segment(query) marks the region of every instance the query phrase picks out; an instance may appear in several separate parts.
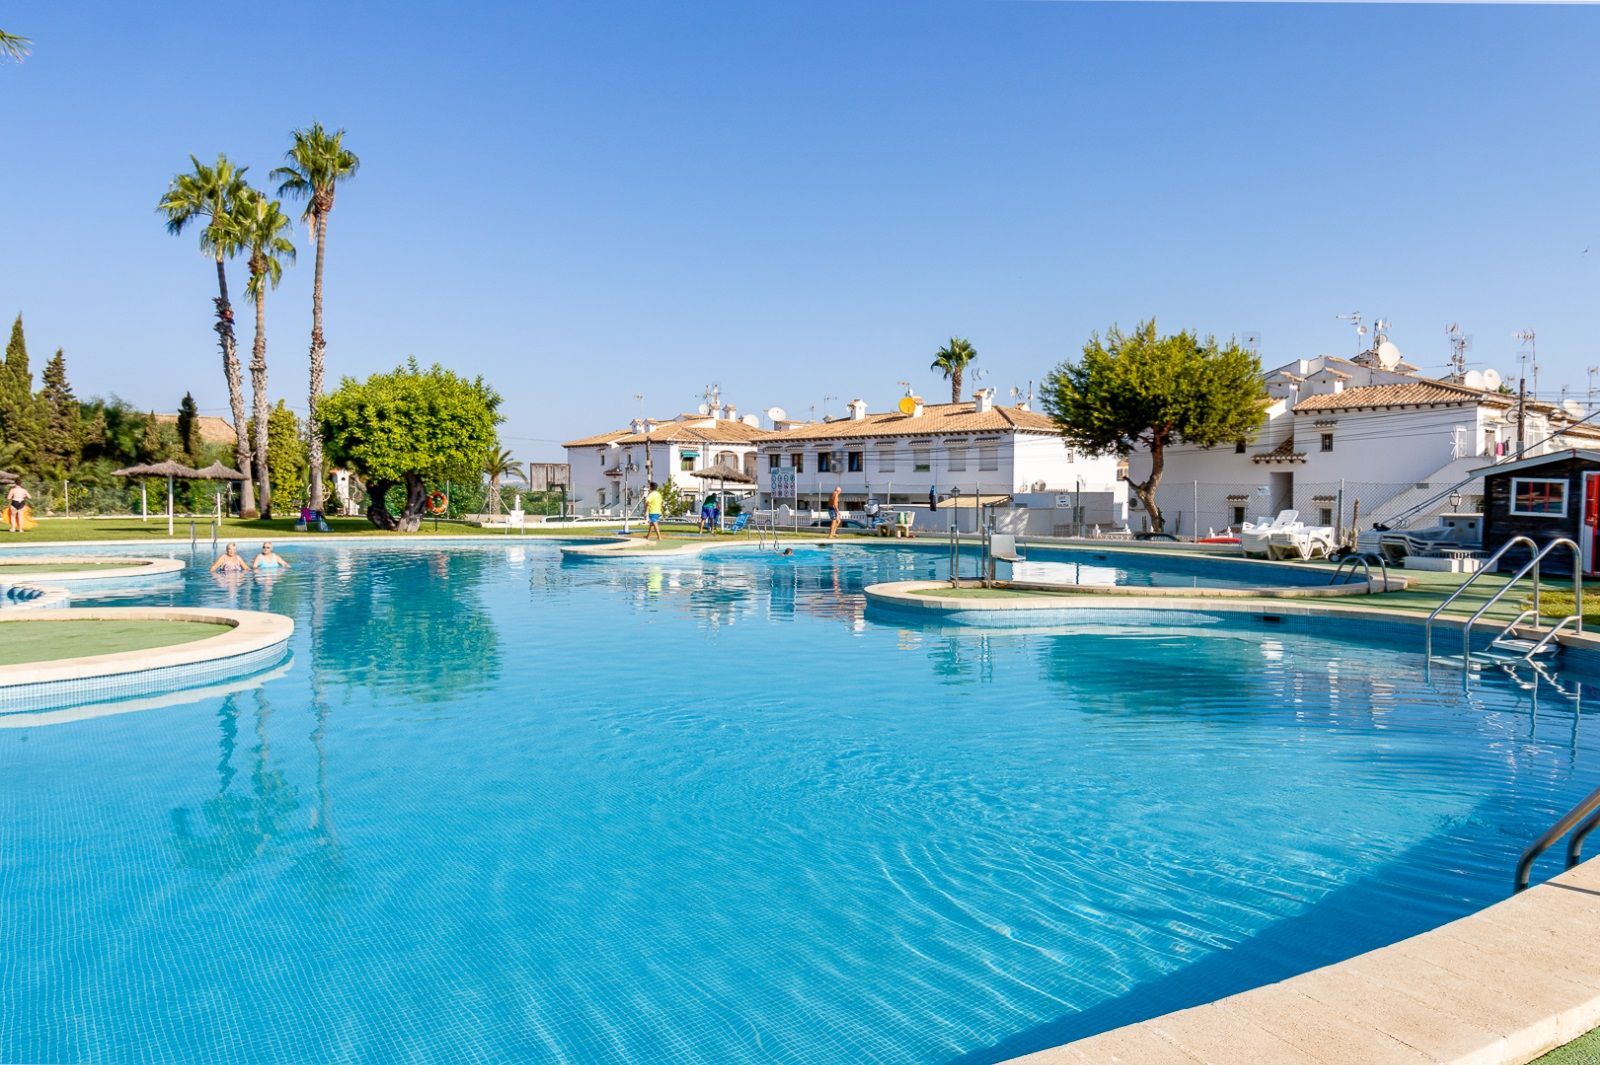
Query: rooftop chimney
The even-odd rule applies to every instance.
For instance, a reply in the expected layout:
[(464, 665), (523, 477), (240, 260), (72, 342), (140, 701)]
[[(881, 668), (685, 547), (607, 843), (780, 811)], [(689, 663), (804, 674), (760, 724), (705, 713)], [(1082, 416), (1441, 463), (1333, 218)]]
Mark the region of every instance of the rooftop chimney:
[(867, 412), (867, 403), (861, 399), (854, 399), (848, 404), (849, 414), (849, 419), (853, 421), (860, 421), (865, 419)]
[(994, 388), (979, 388), (974, 394), (975, 401), (974, 409), (976, 413), (987, 413), (993, 409)]
[(736, 407), (730, 404), (725, 406), (723, 410), (723, 419), (733, 421), (738, 421)]

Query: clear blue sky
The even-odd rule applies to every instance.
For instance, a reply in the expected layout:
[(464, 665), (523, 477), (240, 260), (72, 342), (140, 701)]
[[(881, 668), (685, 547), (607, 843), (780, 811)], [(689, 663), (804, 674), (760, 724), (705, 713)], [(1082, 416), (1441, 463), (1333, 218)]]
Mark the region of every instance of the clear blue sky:
[[(0, 67), (0, 313), (24, 312), (35, 364), (62, 345), (77, 389), (170, 411), (187, 388), (207, 411), (225, 413), (225, 393), (209, 317), (214, 277), (189, 240), (167, 237), (152, 206), (187, 154), (225, 151), (264, 179), (294, 127), (314, 119), (345, 128), (364, 165), (332, 216), (327, 283), (330, 374), (365, 374), (413, 355), (486, 377), (505, 394), (506, 440), (522, 458), (559, 458), (552, 442), (618, 425), (643, 406), (661, 416), (690, 408), (710, 380), (744, 410), (892, 402), (905, 378), (933, 397), (945, 387), (926, 370), (934, 349), (952, 333), (971, 337), (1002, 396), (1076, 352), (1091, 330), (1144, 317), (1221, 334), (1261, 331), (1264, 362), (1355, 349), (1339, 312), (1392, 317), (1394, 340), (1414, 362), (1442, 365), (1449, 320), (1475, 336), (1477, 362), (1513, 372), (1516, 329), (1538, 330), (1543, 392), (1587, 387), (1586, 366), (1600, 363), (1600, 9), (1589, 7), (991, 3), (576, 3), (561, 5), (282, 2), (265, 7), (173, 1), (164, 4), (6, 2), (0, 26), (36, 39), (28, 62)], [(268, 302), (272, 393), (304, 409), (311, 249), (299, 230), (304, 257)]]

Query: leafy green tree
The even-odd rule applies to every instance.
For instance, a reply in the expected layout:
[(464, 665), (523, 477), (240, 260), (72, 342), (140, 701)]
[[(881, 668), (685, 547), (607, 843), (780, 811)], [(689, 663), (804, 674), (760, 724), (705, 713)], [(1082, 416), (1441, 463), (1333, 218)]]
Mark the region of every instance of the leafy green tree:
[(977, 351), (966, 338), (952, 337), (947, 345), (938, 350), (930, 368), (939, 372), (951, 381), (951, 403), (958, 403), (962, 402), (962, 388), (965, 369), (977, 358)]
[(489, 491), (486, 503), (488, 514), (499, 515), (502, 505), (501, 488), (502, 480), (508, 476), (522, 477), (522, 469), (520, 464), (516, 462), (510, 450), (495, 447), (490, 453), (484, 468), (489, 480)]
[(246, 292), (255, 303), (255, 332), (250, 369), (254, 414), (252, 449), (256, 464), (256, 479), (260, 516), (271, 516), (271, 481), (267, 464), (269, 408), (268, 404), (265, 317), (266, 292), (277, 287), (281, 279), (284, 261), (294, 261), (296, 250), (285, 234), (292, 229), (292, 221), (282, 212), (280, 200), (268, 201), (264, 193), (248, 188), (238, 199), (235, 210), (228, 215), (228, 239), (246, 254), (249, 270)]
[(291, 503), (306, 499), (308, 466), (307, 446), (299, 419), (280, 399), (269, 415), (267, 438), (268, 442), (268, 460), (272, 490), (277, 497)]
[[(440, 485), (447, 481), (479, 484), (491, 450), (495, 448), (500, 396), (480, 378), (469, 381), (436, 364), (425, 371), (412, 359), (392, 372), (374, 375), (362, 382), (348, 377), (318, 405), (318, 424), (329, 461), (353, 471), (365, 484), (369, 495), (368, 518), (376, 527), (410, 532), (421, 526), (429, 483)], [(404, 502), (398, 517), (390, 511), (385, 498), (395, 486), (404, 486)]]
[(230, 302), (225, 262), (243, 250), (240, 227), (234, 223), (240, 204), (250, 190), (244, 176), (248, 168), (236, 167), (220, 152), (214, 165), (203, 164), (191, 154), (192, 171), (174, 176), (156, 209), (166, 216), (168, 232), (177, 236), (193, 223), (200, 223), (200, 245), (203, 252), (214, 259), (219, 293), (213, 300), (216, 318), (213, 328), (218, 335), (235, 434), (234, 465), (247, 476), (240, 486), (242, 512), (249, 514), (257, 509), (250, 439), (243, 429), (246, 417), (241, 366), (237, 355), (233, 308)]
[(180, 443), (189, 465), (197, 464), (199, 454), (198, 415), (197, 406), (190, 392), (186, 392), (180, 403), (176, 419), (176, 427)]
[(166, 452), (164, 439), (160, 431), (160, 424), (153, 410), (145, 417), (141, 442), (139, 450), (141, 461), (145, 463), (155, 463), (170, 457)]
[(1063, 362), (1045, 381), (1043, 402), (1068, 445), (1093, 453), (1113, 453), (1126, 457), (1138, 448), (1148, 451), (1152, 463), (1146, 480), (1128, 483), (1148, 511), (1153, 531), (1164, 531), (1164, 522), (1155, 497), (1163, 473), (1165, 449), (1178, 442), (1205, 448), (1249, 437), (1265, 422), (1265, 390), (1258, 357), (1231, 340), (1223, 346), (1211, 335), (1201, 341), (1190, 331), (1162, 336), (1153, 318), (1125, 334), (1113, 325), (1102, 342), (1098, 334), (1092, 335), (1079, 362)]
[[(323, 327), (324, 260), (329, 216), (334, 206), (336, 186), (354, 176), (359, 167), (359, 158), (343, 145), (344, 130), (329, 132), (318, 122), (292, 133), (293, 143), (286, 155), (289, 164), (275, 169), (270, 176), (280, 181), (278, 196), (304, 199), (306, 203), (303, 217), (311, 223), (312, 238), (316, 245), (314, 266), (308, 420), (314, 424), (323, 390), (325, 366), (325, 339)], [(313, 433), (310, 445), (311, 490), (310, 507), (319, 510), (324, 509), (322, 440)]]
[(664, 516), (673, 517), (681, 516), (690, 512), (691, 506), (691, 501), (684, 493), (675, 481), (670, 478), (661, 486), (663, 511)]
[(63, 349), (57, 349), (43, 371), (39, 396), (40, 425), (34, 465), (41, 471), (57, 475), (70, 469), (78, 460), (82, 443), (82, 412), (68, 380)]

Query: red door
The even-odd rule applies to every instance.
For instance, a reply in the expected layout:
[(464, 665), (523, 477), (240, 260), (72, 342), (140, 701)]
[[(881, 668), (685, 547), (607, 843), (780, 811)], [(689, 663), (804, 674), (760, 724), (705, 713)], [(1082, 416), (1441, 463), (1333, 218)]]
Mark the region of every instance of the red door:
[(1582, 534), (1580, 540), (1582, 550), (1585, 572), (1592, 575), (1600, 562), (1600, 543), (1596, 540), (1600, 532), (1600, 473), (1591, 472), (1584, 475), (1584, 506)]

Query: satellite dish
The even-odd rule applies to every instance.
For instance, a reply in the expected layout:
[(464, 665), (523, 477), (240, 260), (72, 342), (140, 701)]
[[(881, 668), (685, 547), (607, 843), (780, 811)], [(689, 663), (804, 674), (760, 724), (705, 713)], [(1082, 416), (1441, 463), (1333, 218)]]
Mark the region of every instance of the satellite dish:
[(1572, 399), (1568, 399), (1561, 403), (1562, 409), (1569, 415), (1574, 418), (1583, 418), (1587, 413), (1582, 404)]
[(710, 411), (709, 405), (705, 403), (698, 404), (697, 410), (700, 415), (708, 415)]
[(781, 407), (774, 406), (766, 409), (765, 414), (772, 422), (779, 422), (787, 419), (787, 412)]
[(1485, 374), (1476, 370), (1468, 370), (1463, 376), (1462, 382), (1466, 387), (1478, 390), (1485, 390), (1487, 386)]
[(1393, 369), (1401, 362), (1401, 351), (1390, 342), (1385, 341), (1378, 346), (1376, 354), (1380, 366), (1385, 369)]
[(1484, 386), (1486, 390), (1495, 391), (1501, 387), (1502, 383), (1502, 377), (1499, 372), (1491, 368), (1483, 371), (1482, 376), (1484, 380)]
[(742, 417), (741, 421), (748, 426), (759, 428), (760, 424), (760, 420), (758, 416), (753, 414), (747, 414)]
[(1358, 325), (1356, 329), (1358, 336), (1365, 336), (1368, 332), (1368, 327), (1365, 325)]
[(910, 395), (901, 398), (898, 404), (898, 409), (900, 413), (908, 415), (913, 414), (920, 401), (917, 397), (909, 396)]

